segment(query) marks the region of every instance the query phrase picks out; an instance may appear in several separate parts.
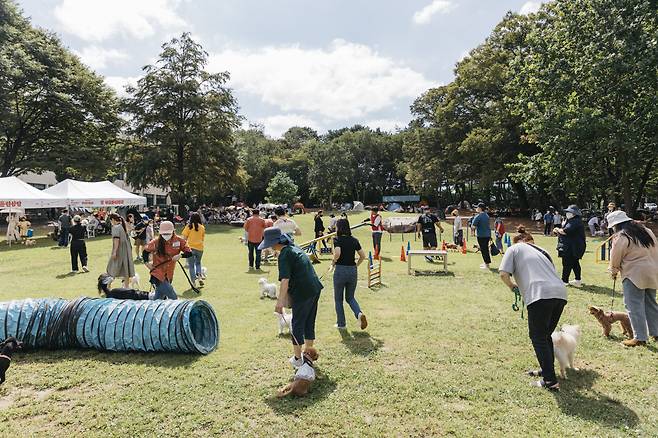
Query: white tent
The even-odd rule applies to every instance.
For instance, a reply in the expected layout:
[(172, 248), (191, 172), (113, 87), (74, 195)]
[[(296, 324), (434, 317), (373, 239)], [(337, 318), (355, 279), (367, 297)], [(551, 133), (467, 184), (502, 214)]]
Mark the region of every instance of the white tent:
[(364, 211), (365, 209), (363, 203), (359, 201), (354, 201), (352, 211)]
[(0, 179), (0, 209), (10, 209), (15, 211), (27, 209), (60, 207), (67, 206), (66, 201), (54, 195), (40, 190), (15, 177), (5, 177)]
[(111, 207), (141, 205), (145, 205), (147, 202), (145, 197), (136, 195), (120, 188), (109, 181), (91, 182), (86, 182), (67, 179), (43, 191), (58, 198), (66, 200), (66, 205), (76, 207)]

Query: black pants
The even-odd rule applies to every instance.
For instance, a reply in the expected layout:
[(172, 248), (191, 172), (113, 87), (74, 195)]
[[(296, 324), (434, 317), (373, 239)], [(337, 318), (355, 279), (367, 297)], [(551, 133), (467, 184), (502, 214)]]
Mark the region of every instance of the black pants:
[(263, 252), (257, 248), (261, 243), (256, 243), (248, 242), (249, 260), (249, 267), (254, 267), (254, 257), (255, 259), (255, 265), (256, 269), (260, 269), (261, 261), (261, 252)]
[(294, 345), (301, 345), (307, 340), (315, 340), (315, 324), (320, 294), (318, 294), (306, 299), (302, 301), (295, 301), (293, 298), (292, 307), (292, 333), (293, 337), (292, 341)]
[(577, 257), (569, 255), (563, 255), (562, 258), (562, 264), (563, 268), (562, 273), (562, 280), (564, 283), (568, 283), (571, 272), (573, 270), (576, 280), (581, 280), (581, 268), (579, 260)]
[[(324, 235), (324, 231), (317, 231), (316, 229), (315, 234), (315, 238), (319, 238), (323, 236)], [(323, 240), (321, 241), (324, 248), (328, 248), (326, 240)]]
[(553, 224), (551, 223), (545, 223), (544, 231), (544, 235), (548, 236), (551, 235), (552, 230), (553, 226)]
[(382, 233), (377, 232), (377, 233), (373, 232), (372, 234), (373, 246), (375, 253), (375, 255), (381, 254), (381, 247)]
[(554, 351), (551, 335), (558, 325), (563, 309), (566, 304), (566, 300), (553, 298), (535, 301), (527, 307), (529, 335), (545, 382), (550, 384), (557, 381), (554, 365)]
[(489, 243), (491, 239), (490, 237), (477, 237), (478, 245), (479, 245), (483, 260), (485, 264), (489, 264), (491, 263), (491, 259), (489, 251)]
[(78, 271), (78, 257), (82, 266), (87, 266), (87, 256), (86, 245), (84, 240), (72, 240), (70, 248), (72, 271)]
[(459, 229), (453, 236), (453, 243), (461, 247), (463, 244), (463, 230)]

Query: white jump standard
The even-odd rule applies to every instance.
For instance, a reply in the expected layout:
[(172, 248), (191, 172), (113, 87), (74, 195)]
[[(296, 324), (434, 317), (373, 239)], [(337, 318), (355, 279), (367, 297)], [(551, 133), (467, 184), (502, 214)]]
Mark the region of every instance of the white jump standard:
[(447, 264), (448, 252), (443, 250), (409, 250), (407, 253), (408, 275), (412, 275), (416, 271), (412, 269), (412, 257), (414, 256), (433, 257), (443, 262), (443, 271), (447, 273)]

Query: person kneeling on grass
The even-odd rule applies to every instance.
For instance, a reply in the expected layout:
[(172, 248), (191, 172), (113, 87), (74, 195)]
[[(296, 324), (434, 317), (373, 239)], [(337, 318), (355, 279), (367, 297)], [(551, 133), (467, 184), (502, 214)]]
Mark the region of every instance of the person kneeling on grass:
[(177, 261), (182, 257), (187, 259), (193, 255), (191, 250), (186, 241), (175, 234), (173, 222), (165, 221), (161, 223), (159, 231), (159, 237), (153, 240), (146, 245), (144, 251), (150, 253), (149, 261), (146, 265), (150, 272), (150, 281), (155, 287), (155, 299), (177, 299), (177, 294), (172, 285), (175, 266)]
[[(513, 238), (514, 245), (506, 252), (499, 268), (501, 280), (515, 293), (519, 291), (523, 297), (523, 302), (527, 305), (529, 334), (541, 370), (527, 372), (532, 376), (542, 376), (543, 380), (533, 382), (533, 385), (556, 391), (560, 389), (554, 367), (554, 351), (551, 335), (557, 326), (563, 310), (567, 302), (567, 291), (558, 274), (550, 256), (545, 250), (535, 245), (531, 234), (520, 230), (519, 234)], [(511, 280), (512, 275), (516, 283)]]
[(281, 229), (272, 227), (265, 230), (263, 242), (259, 245), (258, 250), (272, 248), (279, 253), (278, 262), (280, 287), (279, 296), (275, 308), (276, 313), (282, 314), (284, 307), (292, 307), (292, 338), (294, 354), (290, 361), (294, 368), (299, 368), (303, 365), (302, 344), (307, 349), (312, 347), (315, 339), (315, 323), (319, 298), (323, 286), (319, 280), (308, 256), (304, 251), (294, 245), (290, 237), (282, 232)]

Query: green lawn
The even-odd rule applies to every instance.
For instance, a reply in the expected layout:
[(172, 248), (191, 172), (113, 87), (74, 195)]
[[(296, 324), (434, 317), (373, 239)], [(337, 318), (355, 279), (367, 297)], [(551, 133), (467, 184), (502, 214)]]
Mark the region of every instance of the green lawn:
[[(356, 294), (371, 324), (364, 333), (349, 318), (347, 335), (334, 330), (335, 317), (330, 276), (326, 276), (317, 323), (318, 377), (308, 398), (276, 400), (275, 391), (294, 375), (287, 361), (291, 351), (289, 338), (278, 338), (273, 300), (259, 300), (258, 274), (247, 273), (246, 248), (238, 242), (241, 230), (217, 225), (209, 230), (204, 259), (210, 277), (201, 297), (213, 305), (220, 321), (221, 335), (219, 348), (209, 356), (107, 353), (86, 350), (42, 351), (15, 355), (5, 383), (0, 388), (0, 416), (3, 436), (74, 436), (82, 434), (104, 436), (167, 435), (194, 436), (554, 436), (658, 436), (658, 365), (655, 343), (646, 348), (624, 349), (618, 339), (603, 339), (598, 323), (587, 313), (587, 304), (610, 306), (611, 281), (604, 275), (605, 265), (595, 265), (592, 242), (584, 262), (584, 289), (569, 289), (569, 301), (561, 322), (581, 324), (584, 334), (575, 360), (580, 371), (570, 373), (559, 394), (531, 388), (523, 371), (537, 365), (527, 334), (527, 322), (510, 308), (514, 298), (494, 273), (479, 270), (480, 254), (450, 254), (449, 276), (406, 276), (406, 264), (399, 262), (401, 235), (384, 238), (383, 288), (373, 292), (365, 288), (365, 264), (360, 271), (361, 284)], [(111, 240), (98, 237), (88, 242), (91, 273), (66, 276), (70, 268), (68, 251), (47, 246), (54, 242), (42, 239), (38, 247), (0, 248), (0, 299), (95, 296), (95, 277), (105, 269)], [(312, 236), (312, 215), (296, 217), (304, 232), (303, 240)], [(356, 235), (365, 247), (371, 247), (368, 229), (359, 229)], [(177, 269), (175, 286), (179, 292), (187, 290), (185, 277)], [(537, 236), (537, 242), (554, 253), (555, 240)], [(265, 266), (267, 279), (277, 280), (276, 267)], [(326, 260), (315, 268), (320, 276), (330, 267)], [(145, 286), (147, 273), (141, 265), (137, 268)], [(184, 297), (197, 298), (193, 292), (185, 292)], [(618, 294), (615, 307), (623, 306)], [(417, 266), (432, 267), (419, 260)]]

